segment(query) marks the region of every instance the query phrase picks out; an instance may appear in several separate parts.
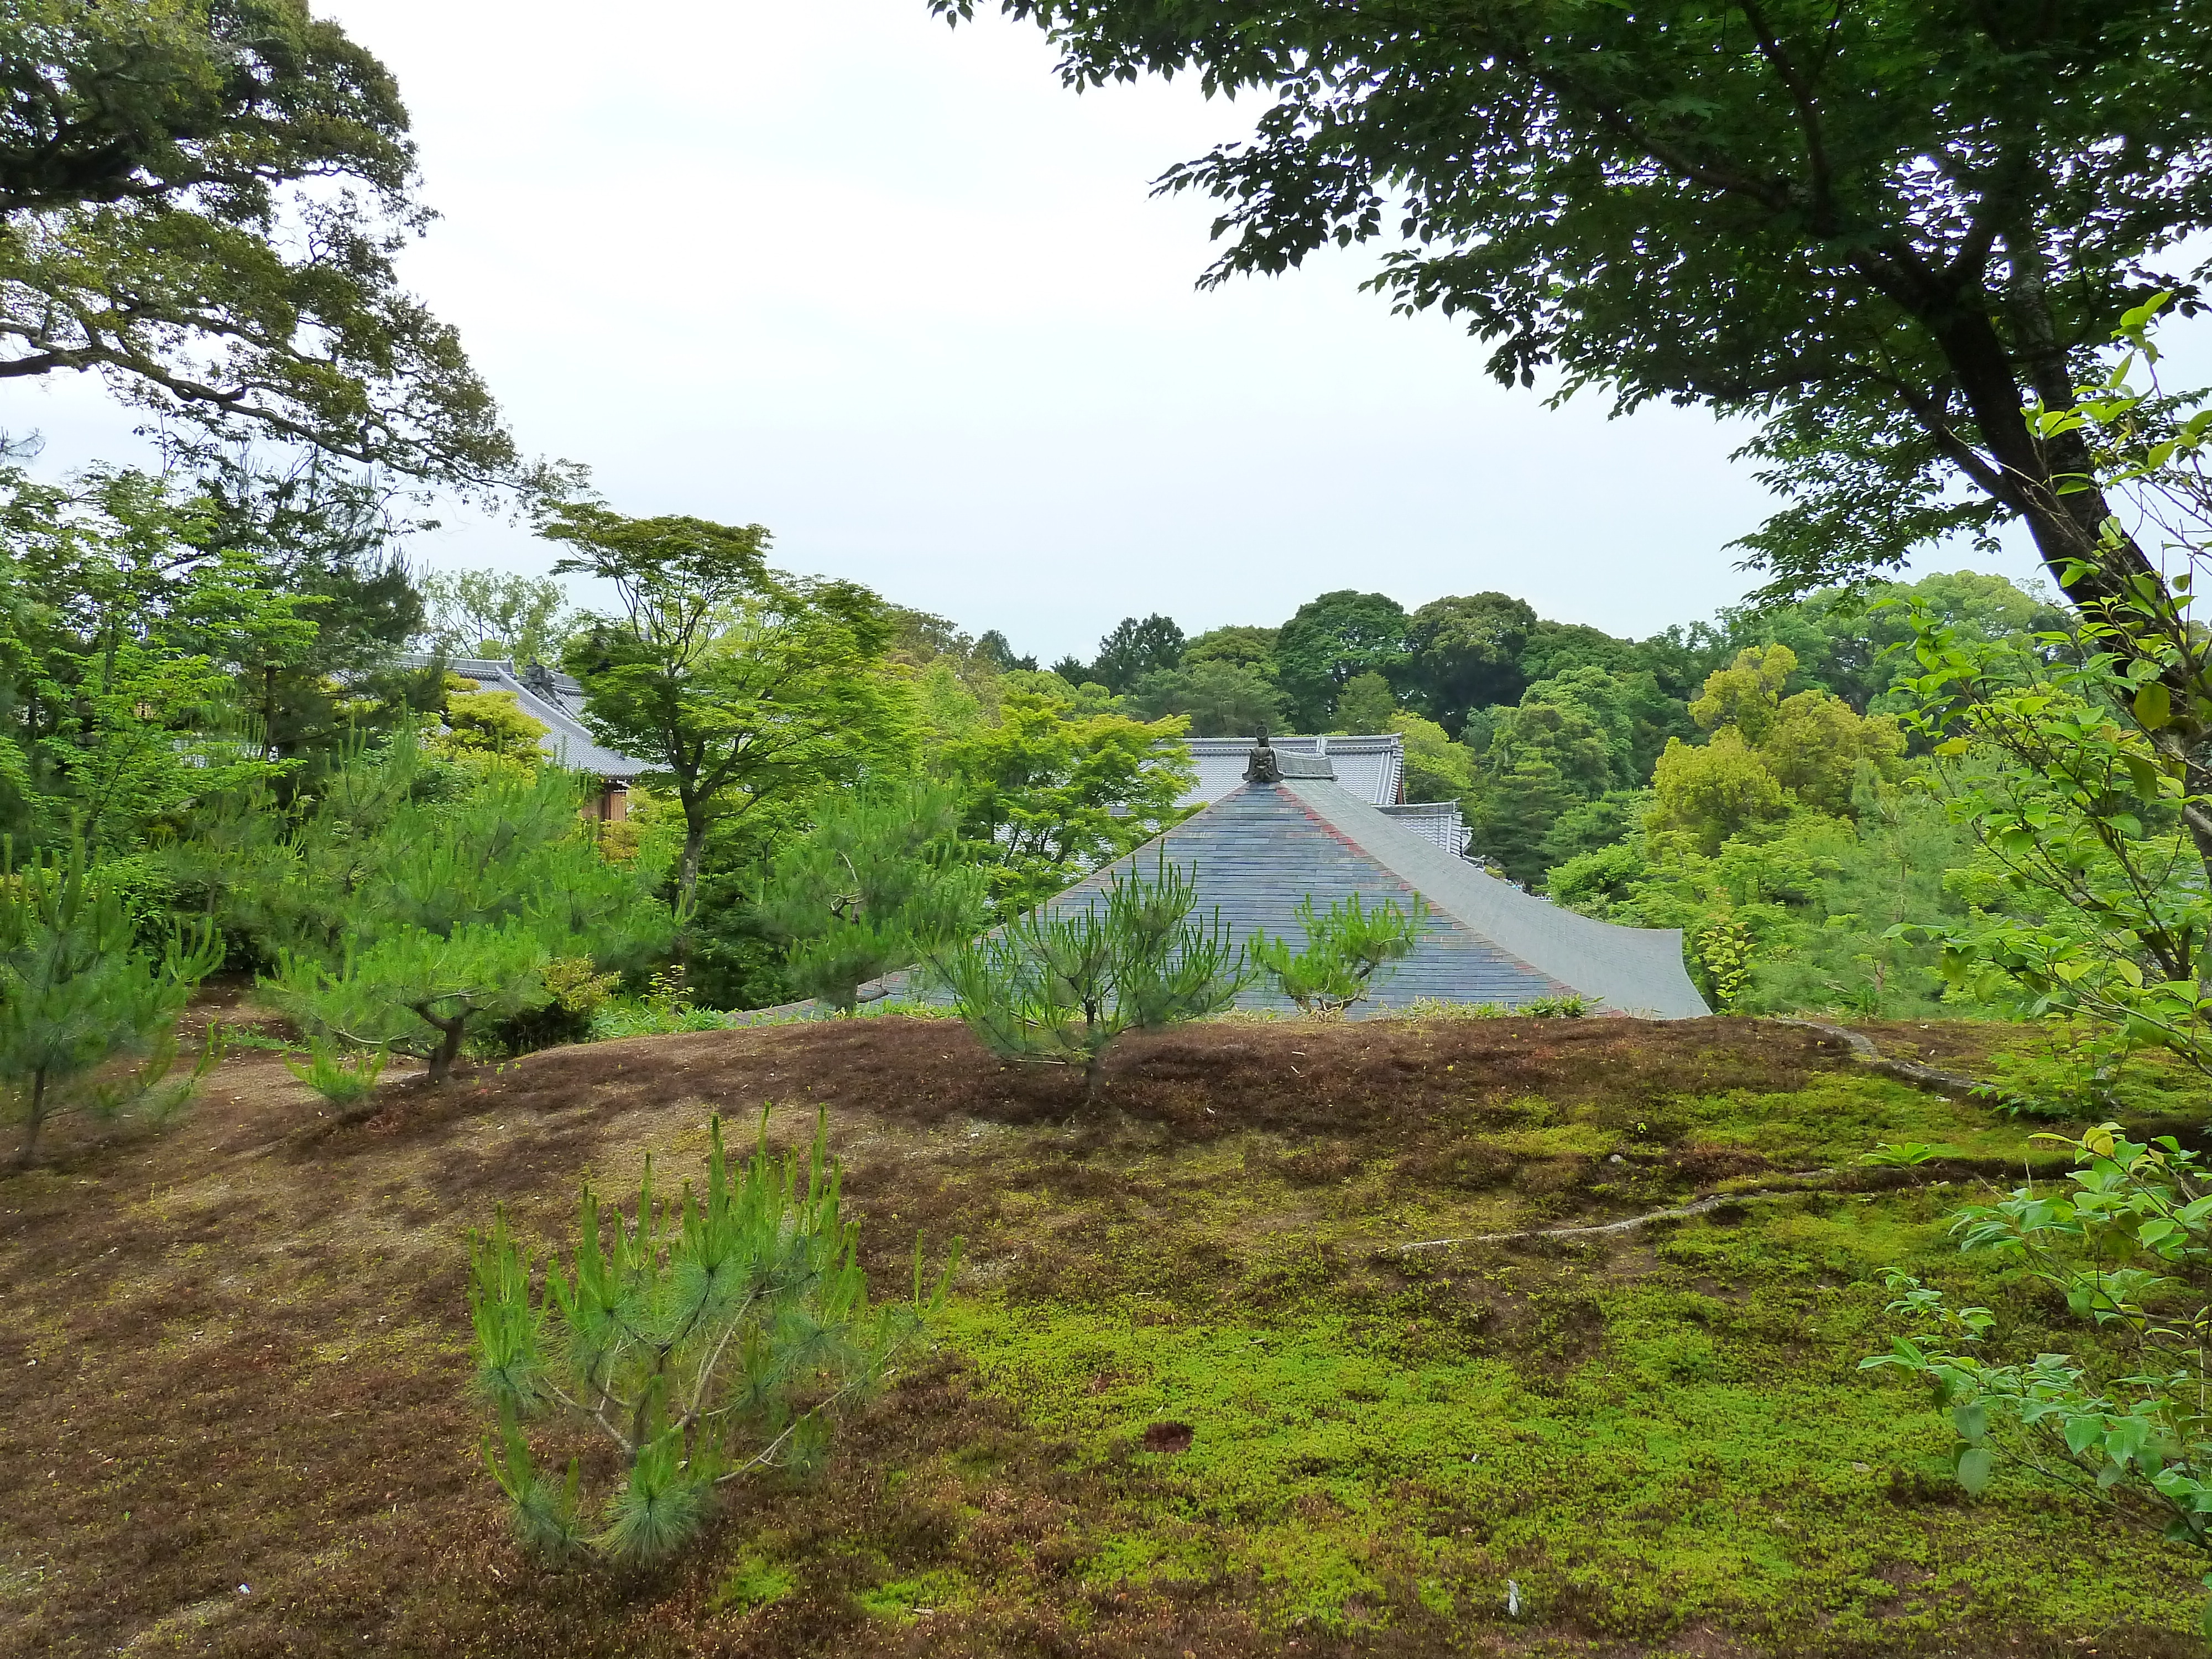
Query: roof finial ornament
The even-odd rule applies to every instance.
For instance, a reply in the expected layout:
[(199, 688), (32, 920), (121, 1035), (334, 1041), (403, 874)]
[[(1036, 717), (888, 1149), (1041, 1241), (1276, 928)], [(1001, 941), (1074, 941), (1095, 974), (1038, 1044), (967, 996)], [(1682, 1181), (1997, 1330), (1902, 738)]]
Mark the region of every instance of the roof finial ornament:
[(1276, 753), (1270, 745), (1264, 726), (1255, 732), (1255, 748), (1251, 750), (1243, 777), (1246, 782), (1273, 784), (1282, 781), (1282, 773)]

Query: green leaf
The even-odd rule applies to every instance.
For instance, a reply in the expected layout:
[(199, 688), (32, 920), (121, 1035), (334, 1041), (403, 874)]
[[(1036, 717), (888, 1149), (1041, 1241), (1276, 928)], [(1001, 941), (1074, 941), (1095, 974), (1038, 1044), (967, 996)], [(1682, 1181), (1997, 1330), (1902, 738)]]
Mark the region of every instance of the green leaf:
[(1993, 1472), (1994, 1455), (1985, 1447), (1973, 1446), (1963, 1449), (1956, 1462), (1956, 1476), (1961, 1487), (1971, 1495), (1978, 1496), (1985, 1490)]
[(2171, 718), (2171, 700), (2166, 687), (2154, 679), (2145, 683), (2138, 688), (2132, 700), (2132, 709), (2137, 722), (2146, 730), (2155, 731), (2168, 724)]
[(2104, 1428), (2101, 1419), (2094, 1417), (2075, 1417), (2069, 1419), (2064, 1425), (2063, 1436), (2069, 1452), (2076, 1456), (2081, 1455), (2091, 1447), (2101, 1442)]

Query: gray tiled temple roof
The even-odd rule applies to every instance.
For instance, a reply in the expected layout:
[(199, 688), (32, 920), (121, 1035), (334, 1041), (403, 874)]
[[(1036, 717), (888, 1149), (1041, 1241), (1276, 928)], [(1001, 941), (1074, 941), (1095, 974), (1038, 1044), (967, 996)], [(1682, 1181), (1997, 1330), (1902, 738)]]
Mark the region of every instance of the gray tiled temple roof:
[[(1269, 738), (1285, 776), (1329, 778), (1455, 856), (1466, 852), (1468, 830), (1456, 802), (1404, 803), (1404, 739), (1401, 733)], [(1188, 807), (1217, 801), (1241, 785), (1253, 745), (1249, 737), (1186, 738), (1197, 773), (1197, 782), (1180, 797), (1178, 805)]]
[[(477, 683), (483, 690), (513, 694), (520, 709), (548, 728), (540, 740), (540, 749), (558, 765), (625, 785), (647, 769), (649, 763), (600, 744), (582, 721), (583, 687), (574, 678), (550, 669), (531, 674), (530, 684), (509, 660), (449, 657), (443, 660), (449, 672)], [(396, 659), (399, 667), (427, 669), (438, 659), (425, 653), (403, 653)]]
[(1422, 836), (1454, 857), (1465, 854), (1469, 839), (1469, 831), (1457, 801), (1389, 804), (1377, 808), (1387, 817)]
[[(1402, 800), (1404, 739), (1400, 733), (1360, 735), (1270, 737), (1269, 744), (1280, 757), (1326, 756), (1336, 781), (1362, 799), (1381, 807)], [(1212, 803), (1240, 786), (1253, 745), (1249, 737), (1207, 737), (1185, 738), (1197, 772), (1197, 782), (1182, 794), (1178, 804), (1186, 806)]]
[(1542, 973), (1617, 1012), (1668, 1018), (1703, 1017), (1711, 1012), (1686, 973), (1680, 930), (1635, 928), (1586, 917), (1527, 893), (1463, 859), (1452, 856), (1338, 787), (1291, 780), (1278, 788), (1296, 797), (1333, 831), (1364, 849), (1454, 921)]
[[(1666, 1018), (1699, 1017), (1710, 1012), (1683, 967), (1680, 931), (1636, 929), (1583, 918), (1489, 875), (1402, 821), (1328, 779), (1288, 778), (1279, 784), (1241, 784), (1163, 835), (1048, 902), (1054, 912), (1093, 903), (1112, 878), (1133, 867), (1148, 872), (1159, 859), (1194, 868), (1199, 915), (1218, 913), (1233, 940), (1243, 941), (1257, 929), (1297, 945), (1304, 939), (1297, 908), (1310, 896), (1318, 911), (1357, 895), (1364, 904), (1426, 902), (1429, 924), (1414, 948), (1361, 1006), (1372, 1012), (1402, 1006), (1421, 999), (1516, 1007), (1543, 998), (1577, 993), (1609, 1012)], [(1240, 1006), (1284, 1009), (1291, 1005), (1264, 984), (1240, 995)], [(896, 994), (903, 975), (883, 982)]]

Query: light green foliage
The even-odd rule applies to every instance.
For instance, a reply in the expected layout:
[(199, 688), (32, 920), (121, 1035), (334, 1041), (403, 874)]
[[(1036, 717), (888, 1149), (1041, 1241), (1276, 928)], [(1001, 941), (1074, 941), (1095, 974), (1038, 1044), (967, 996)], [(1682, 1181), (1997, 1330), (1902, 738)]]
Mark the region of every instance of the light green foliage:
[(1702, 749), (1671, 738), (1654, 772), (1656, 809), (1649, 827), (1686, 832), (1710, 854), (1726, 838), (1786, 817), (1794, 805), (1833, 813), (1849, 813), (1863, 773), (1893, 778), (1904, 748), (1903, 736), (1890, 715), (1861, 716), (1834, 696), (1816, 690), (1781, 696), (1797, 659), (1788, 647), (1778, 644), (1741, 650), (1731, 665), (1711, 674), (1688, 713), (1713, 736)]
[(1331, 716), (1330, 732), (1346, 734), (1388, 732), (1400, 713), (1400, 705), (1388, 679), (1381, 673), (1371, 670), (1353, 676), (1342, 688)]
[(422, 584), (427, 614), (419, 641), (424, 648), (453, 656), (509, 659), (518, 664), (555, 662), (574, 623), (564, 589), (557, 581), (489, 570), (429, 573)]
[[(1019, 914), (1068, 887), (1086, 872), (1133, 849), (1181, 817), (1176, 799), (1194, 776), (1179, 718), (1146, 723), (1118, 713), (1082, 714), (1063, 697), (1030, 688), (1006, 690), (1000, 722), (946, 742), (938, 754), (937, 770), (961, 795), (965, 856), (989, 872), (993, 909), (1000, 916)], [(1050, 678), (1014, 675), (1008, 683)]]
[(270, 770), (264, 755), (219, 734), (237, 676), (293, 664), (311, 647), (317, 633), (311, 596), (276, 592), (276, 573), (245, 554), (208, 554), (200, 544), (214, 530), (215, 502), (143, 473), (95, 471), (65, 486), (35, 483), (21, 473), (0, 468), (0, 664), (7, 696), (0, 708), (0, 825), (33, 844), (59, 848), (81, 838), (95, 854), (125, 848), (210, 791), (232, 787)]
[(1426, 906), (1416, 895), (1409, 909), (1389, 899), (1369, 909), (1356, 893), (1317, 915), (1310, 894), (1302, 899), (1296, 914), (1306, 934), (1304, 948), (1293, 952), (1287, 940), (1255, 934), (1249, 950), (1253, 962), (1303, 1011), (1337, 1013), (1369, 997), (1378, 975), (1412, 952), (1426, 923)]
[[(141, 946), (137, 927), (118, 892), (103, 889), (77, 852), (61, 860), (0, 870), (0, 1109), (22, 1126), (12, 1167), (28, 1168), (45, 1124), (61, 1112), (82, 1108), (107, 1116), (130, 1109), (156, 1116), (179, 1106), (217, 1055), (212, 1042), (198, 1066), (181, 1079), (171, 1076), (176, 1058), (175, 1022), (195, 986), (221, 963), (221, 946), (210, 927), (177, 932), (159, 955)], [(109, 1063), (125, 1056), (141, 1057), (137, 1068), (112, 1075)]]
[(1401, 712), (1390, 718), (1386, 729), (1401, 734), (1404, 739), (1404, 789), (1409, 802), (1433, 802), (1464, 800), (1474, 788), (1474, 757), (1465, 746), (1451, 740), (1440, 725), (1416, 714)]
[(1110, 873), (1104, 892), (1077, 896), (1053, 914), (1040, 908), (944, 957), (941, 970), (969, 1028), (991, 1051), (1010, 1060), (1081, 1067), (1087, 1101), (1097, 1097), (1108, 1051), (1127, 1030), (1156, 1029), (1221, 1012), (1255, 978), (1243, 946), (1232, 945), (1217, 911), (1208, 922), (1195, 920), (1195, 869), (1168, 865), (1164, 849), (1150, 878), (1136, 868)]
[[(2037, 1136), (2067, 1147), (2077, 1165), (2066, 1182), (2022, 1186), (1995, 1202), (1961, 1209), (1952, 1225), (1964, 1249), (1997, 1251), (2059, 1294), (2094, 1346), (2087, 1358), (2047, 1351), (2026, 1359), (2007, 1357), (1998, 1316), (1984, 1307), (1960, 1306), (1903, 1269), (1890, 1270), (1891, 1312), (1906, 1317), (1915, 1332), (1862, 1364), (1900, 1369), (1932, 1382), (1959, 1437), (1954, 1465), (1960, 1486), (1978, 1495), (2008, 1462), (2106, 1504), (2107, 1524), (2136, 1525), (2212, 1556), (2212, 1172), (2170, 1135), (2140, 1142), (2111, 1122), (2075, 1139)], [(2203, 1626), (2212, 1637), (2212, 1601), (2206, 1604)]]
[(1847, 815), (1855, 810), (1854, 791), (1865, 773), (1887, 781), (1896, 777), (1905, 744), (1895, 718), (1887, 715), (1860, 716), (1838, 698), (1823, 692), (1806, 690), (1783, 701), (1776, 711), (1759, 752), (1771, 775), (1796, 802), (1816, 811)]
[(256, 435), (316, 446), (352, 462), (469, 487), (511, 483), (520, 471), (514, 450), (455, 335), (399, 286), (394, 261), (428, 217), (418, 201), (407, 116), (392, 76), (377, 59), (300, 0), (21, 0), (0, 13), (0, 58), (15, 102), (0, 159), (0, 373), (10, 377), (95, 370), (120, 398), (164, 417), (172, 440), (208, 453)]
[(543, 723), (522, 711), (512, 692), (457, 690), (447, 692), (445, 706), (447, 729), (434, 740), (437, 748), (462, 763), (504, 765), (533, 771), (544, 757), (539, 741), (548, 730)]
[[(912, 1302), (872, 1310), (857, 1254), (858, 1224), (842, 1218), (840, 1170), (827, 1159), (825, 1120), (806, 1158), (771, 1156), (764, 1131), (751, 1157), (730, 1170), (715, 1118), (703, 1190), (668, 1199), (655, 1193), (649, 1159), (632, 1220), (585, 1187), (573, 1260), (550, 1259), (535, 1289), (530, 1254), (510, 1236), (503, 1211), (489, 1236), (471, 1235), (470, 1311), (475, 1334), (475, 1391), (499, 1416), (483, 1452), (525, 1543), (550, 1556), (585, 1550), (624, 1565), (661, 1559), (692, 1540), (708, 1516), (716, 1487), (758, 1469), (817, 1468), (837, 1412), (877, 1382), (893, 1355), (921, 1334), (923, 1318), (940, 1307), (958, 1252), (933, 1290), (924, 1289), (918, 1240)], [(604, 1527), (589, 1532), (577, 1463), (559, 1483), (536, 1465), (527, 1425), (550, 1413), (613, 1442), (625, 1477), (603, 1504)]]
[(447, 1077), (470, 1031), (545, 1008), (556, 994), (545, 975), (555, 960), (587, 956), (614, 962), (635, 961), (666, 941), (673, 920), (653, 894), (661, 867), (649, 858), (618, 863), (605, 857), (582, 818), (576, 781), (558, 770), (491, 772), (453, 801), (406, 799), (415, 763), (402, 743), (379, 770), (364, 765), (346, 781), (368, 811), (357, 836), (329, 825), (328, 839), (299, 837), (274, 873), (300, 877), (306, 915), (295, 915), (267, 988), (275, 1002), (311, 1030), (356, 1044), (428, 1049), (433, 1081)]
[(988, 874), (958, 858), (959, 803), (945, 786), (915, 784), (894, 788), (869, 785), (827, 802), (811, 830), (780, 848), (761, 880), (755, 903), (763, 929), (789, 946), (789, 981), (799, 994), (822, 998), (843, 1014), (854, 1011), (860, 986), (963, 941), (982, 923)]
[(1759, 1005), (1766, 1008), (1833, 1007), (1874, 1018), (1931, 1013), (1950, 1001), (1954, 1008), (1972, 1005), (1949, 991), (1939, 968), (1937, 948), (1900, 932), (1900, 925), (1934, 922), (1966, 914), (1951, 873), (1971, 860), (1971, 843), (1922, 790), (1881, 782), (1869, 771), (1862, 773), (1852, 797), (1856, 823), (1806, 818), (1776, 845), (1798, 842), (1814, 861), (1806, 878), (1784, 896), (1791, 912), (1784, 929), (1770, 933), (1757, 970)]
[(649, 763), (644, 781), (676, 799), (685, 826), (676, 874), (679, 904), (690, 907), (710, 830), (730, 831), (767, 803), (799, 799), (849, 781), (868, 766), (902, 772), (915, 757), (911, 701), (884, 671), (895, 623), (879, 598), (854, 583), (784, 577), (766, 565), (769, 533), (762, 526), (729, 526), (684, 516), (630, 520), (593, 503), (567, 503), (547, 516), (539, 533), (572, 549), (554, 569), (610, 582), (618, 599), (616, 614), (580, 617), (563, 662), (586, 688), (586, 719), (603, 743)]
[(1796, 665), (1796, 655), (1785, 646), (1778, 644), (1762, 647), (1747, 647), (1737, 653), (1732, 664), (1709, 675), (1700, 696), (1688, 705), (1688, 713), (1701, 728), (1709, 732), (1733, 726), (1748, 746), (1764, 744), (1779, 708), (1782, 690)]
[(329, 1103), (351, 1112), (374, 1099), (378, 1082), (388, 1056), (381, 1047), (349, 1051), (326, 1037), (311, 1041), (309, 1060), (305, 1065), (287, 1057), (285, 1064), (293, 1075)]
[(1973, 639), (1925, 611), (1910, 611), (1918, 675), (1900, 685), (1917, 701), (1914, 726), (1933, 743), (1936, 783), (1953, 817), (1978, 842), (1980, 908), (1966, 920), (1910, 930), (1943, 945), (1943, 969), (1960, 984), (1987, 995), (2011, 992), (2034, 1014), (2092, 1019), (2127, 1045), (2162, 1046), (2199, 1069), (2212, 1069), (2212, 1003), (2203, 995), (2205, 942), (2212, 934), (2212, 770), (2205, 762), (2204, 734), (2212, 718), (2212, 638), (2192, 616), (2196, 580), (2212, 529), (2205, 516), (2202, 464), (2212, 409), (2181, 417), (2167, 401), (2129, 382), (2159, 355), (2148, 332), (2165, 295), (2128, 313), (2118, 336), (2126, 350), (2100, 386), (2080, 388), (2073, 408), (2038, 411), (2038, 430), (2090, 446), (2098, 477), (2136, 498), (2147, 520), (2167, 533), (2166, 574), (2130, 574), (2131, 547), (2115, 517), (2073, 574), (2105, 589), (2073, 631), (2041, 639), (2048, 662)]
[(1694, 748), (1678, 738), (1670, 740), (1654, 775), (1655, 807), (1649, 823), (1652, 828), (1685, 831), (1707, 852), (1717, 850), (1722, 842), (1752, 827), (1784, 817), (1788, 811), (1782, 787), (1759, 756), (1735, 728), (1723, 728), (1706, 744)]
[(1535, 1018), (1577, 1018), (1591, 1013), (1598, 1005), (1577, 993), (1535, 999), (1520, 1006), (1515, 1012)]

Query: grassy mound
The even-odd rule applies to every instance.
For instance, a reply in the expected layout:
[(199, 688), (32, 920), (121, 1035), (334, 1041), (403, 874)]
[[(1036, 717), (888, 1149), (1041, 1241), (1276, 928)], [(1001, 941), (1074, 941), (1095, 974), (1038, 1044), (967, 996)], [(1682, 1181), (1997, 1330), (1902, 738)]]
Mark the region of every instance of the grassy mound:
[[(0, 1652), (480, 1655), (1624, 1653), (2193, 1653), (2197, 1565), (2184, 1553), (2105, 1534), (2076, 1501), (2006, 1479), (1971, 1504), (1948, 1478), (1948, 1431), (1922, 1395), (1856, 1363), (1887, 1342), (1878, 1270), (1900, 1263), (1998, 1308), (2019, 1343), (2072, 1343), (2065, 1316), (1943, 1236), (1965, 1182), (2034, 1163), (2024, 1126), (1867, 1074), (1812, 1030), (1746, 1022), (1527, 1021), (1209, 1025), (1129, 1046), (1097, 1112), (1060, 1075), (1000, 1067), (948, 1021), (890, 1019), (635, 1040), (546, 1053), (434, 1093), (402, 1083), (368, 1125), (328, 1127), (273, 1054), (232, 1059), (197, 1115), (164, 1138), (91, 1148), (0, 1188)], [(901, 1284), (915, 1237), (967, 1236), (969, 1264), (940, 1347), (848, 1426), (826, 1480), (738, 1491), (704, 1545), (665, 1571), (627, 1577), (538, 1568), (514, 1548), (477, 1453), (481, 1419), (467, 1401), (462, 1238), (502, 1200), (523, 1231), (566, 1238), (580, 1176), (621, 1192), (650, 1150), (672, 1174), (702, 1153), (708, 1112), (768, 1118), (776, 1142), (807, 1135), (824, 1104), (879, 1285)], [(1617, 1233), (1401, 1247), (1603, 1222), (1716, 1194), (1729, 1200), (1692, 1218)], [(1957, 1159), (1906, 1175), (1857, 1170), (1856, 1156), (1881, 1139), (1948, 1143)], [(1929, 1056), (1986, 1053), (1986, 1033), (1911, 1032)]]

